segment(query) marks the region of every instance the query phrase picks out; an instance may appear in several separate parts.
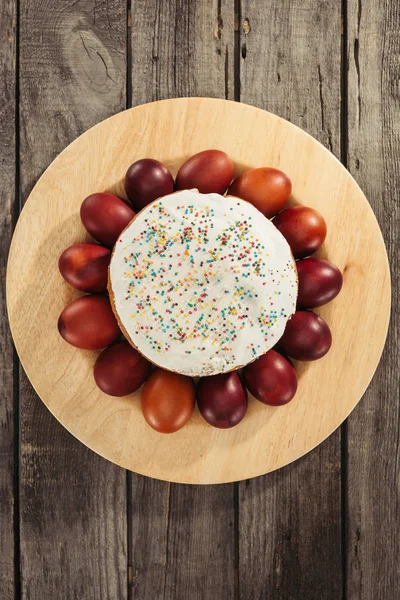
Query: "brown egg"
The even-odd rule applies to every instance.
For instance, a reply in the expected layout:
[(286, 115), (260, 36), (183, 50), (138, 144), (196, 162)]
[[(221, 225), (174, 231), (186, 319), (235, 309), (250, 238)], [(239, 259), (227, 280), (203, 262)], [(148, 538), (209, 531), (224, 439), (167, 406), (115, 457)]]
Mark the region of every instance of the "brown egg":
[(290, 180), (285, 173), (277, 169), (265, 167), (266, 168), (256, 168), (248, 170), (235, 179), (229, 188), (228, 193), (230, 195), (236, 196), (251, 203), (269, 219), (283, 209), (287, 202), (291, 193), (292, 185)]
[(286, 239), (290, 246), (293, 254), (296, 259), (305, 257), (317, 251), (324, 241), (327, 233), (327, 226), (325, 221), (321, 214), (313, 208), (305, 206), (295, 206), (282, 211), (272, 222)]
[(196, 154), (189, 158), (180, 168), (176, 177), (176, 190), (189, 189), (198, 189), (200, 193), (215, 193), (224, 194), (232, 180), (234, 172), (234, 164), (230, 157), (224, 152), (220, 150), (213, 149), (203, 151)]
[(59, 269), (61, 274), (70, 285), (82, 291), (95, 293), (104, 292), (107, 288), (107, 284), (108, 268), (112, 252), (108, 249), (96, 244), (84, 243), (79, 243), (67, 248), (61, 255), (59, 259)]
[(111, 248), (113, 247), (121, 233), (134, 217), (135, 213), (127, 204), (118, 197), (112, 194), (106, 193), (94, 193), (89, 196), (83, 201), (80, 211), (81, 220), (88, 233), (96, 240), (105, 246)]
[(58, 329), (60, 334), (66, 342), (78, 348), (90, 350), (101, 349), (115, 342), (121, 333), (116, 319), (113, 313), (109, 300), (106, 296), (98, 295), (88, 295), (74, 300), (63, 309), (58, 321)]
[(195, 402), (195, 390), (193, 380), (189, 377), (158, 368), (150, 375), (143, 387), (141, 396), (141, 400), (143, 415), (147, 422), (152, 428), (161, 433), (172, 433), (177, 431), (183, 427), (191, 417)]

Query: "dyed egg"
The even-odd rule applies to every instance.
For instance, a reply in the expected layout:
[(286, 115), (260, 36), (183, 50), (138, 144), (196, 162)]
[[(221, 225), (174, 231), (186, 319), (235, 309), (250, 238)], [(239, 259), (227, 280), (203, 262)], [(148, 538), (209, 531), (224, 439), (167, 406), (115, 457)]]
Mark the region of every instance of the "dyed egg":
[(121, 341), (105, 349), (99, 356), (96, 361), (94, 368), (94, 376), (96, 383), (101, 390), (105, 393), (112, 396), (124, 396), (132, 393), (141, 387), (148, 375), (151, 369), (151, 364), (126, 341)]
[(96, 193), (89, 196), (83, 201), (80, 212), (81, 219), (84, 226), (90, 235), (100, 243), (110, 248), (114, 246), (120, 234), (135, 216), (134, 212), (128, 205), (115, 195), (104, 193)]
[(264, 355), (255, 361), (246, 366), (243, 372), (245, 385), (252, 395), (259, 401), (272, 406), (278, 406), (286, 404), (292, 400), (296, 393), (297, 389), (297, 374), (291, 362), (274, 350), (270, 350)]
[(113, 313), (109, 300), (106, 296), (98, 295), (88, 295), (75, 300), (65, 307), (60, 316), (58, 322), (58, 329), (61, 336), (70, 344), (78, 348), (91, 350), (102, 349), (116, 341), (121, 333), (116, 319)]
[(291, 182), (287, 175), (278, 169), (265, 167), (247, 170), (234, 180), (229, 189), (227, 194), (236, 196), (251, 203), (268, 218), (272, 217), (282, 210), (288, 201), (292, 188)]
[(224, 194), (232, 180), (234, 172), (234, 164), (230, 157), (224, 152), (220, 150), (207, 150), (198, 153), (189, 158), (180, 168), (176, 177), (176, 190), (189, 189), (197, 189), (202, 193), (215, 193)]
[(173, 192), (174, 186), (174, 181), (171, 174), (165, 165), (155, 159), (145, 158), (137, 161), (130, 166), (125, 177), (125, 189), (128, 197), (136, 209), (140, 210), (150, 203), (159, 198)]
[(191, 417), (195, 403), (195, 390), (193, 381), (190, 377), (158, 368), (154, 370), (142, 388), (141, 401), (142, 411), (145, 419), (152, 428), (161, 433), (172, 433), (177, 431), (183, 427)]
[(294, 359), (302, 361), (312, 361), (323, 357), (329, 351), (332, 341), (332, 337), (331, 332), (326, 322), (318, 315), (310, 311), (297, 311), (287, 323), (284, 333), (278, 343), (283, 352)]
[(87, 243), (80, 243), (67, 248), (61, 255), (59, 261), (59, 269), (61, 274), (68, 283), (75, 288), (82, 291), (87, 292), (97, 293), (105, 291), (107, 287), (108, 269), (111, 257), (111, 250), (98, 245)]
[(199, 410), (204, 419), (212, 426), (223, 429), (230, 428), (238, 424), (243, 418), (247, 410), (247, 394), (236, 371), (202, 378), (198, 381), (197, 396)]
[(326, 304), (335, 298), (339, 293), (342, 287), (343, 279), (341, 272), (335, 265), (326, 260), (311, 257), (299, 261), (296, 263), (298, 275), (298, 292), (297, 305), (302, 308), (314, 308)]
[(326, 237), (327, 229), (325, 221), (321, 215), (315, 210), (309, 207), (303, 206), (294, 206), (283, 211), (274, 218), (273, 223), (286, 239), (290, 246), (295, 258), (303, 258), (317, 251), (324, 241)]

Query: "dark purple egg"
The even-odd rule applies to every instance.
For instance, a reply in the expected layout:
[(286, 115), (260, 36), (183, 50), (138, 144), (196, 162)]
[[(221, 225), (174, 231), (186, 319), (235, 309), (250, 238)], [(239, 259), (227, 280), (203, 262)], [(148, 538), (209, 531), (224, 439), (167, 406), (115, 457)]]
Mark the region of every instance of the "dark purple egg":
[(339, 293), (342, 287), (343, 279), (341, 272), (337, 267), (328, 261), (318, 258), (311, 257), (299, 261), (296, 263), (298, 275), (298, 294), (297, 305), (302, 308), (313, 308), (321, 306), (333, 300)]
[(231, 373), (222, 374), (201, 378), (198, 384), (197, 393), (197, 397), (199, 410), (205, 420), (212, 426), (223, 429), (230, 428), (238, 424), (243, 418), (247, 410), (247, 394), (236, 371)]
[(127, 171), (125, 178), (125, 187), (126, 193), (133, 206), (138, 210), (140, 210), (155, 200), (161, 197), (172, 193), (174, 188), (174, 181), (172, 176), (167, 167), (160, 162), (154, 159), (146, 158), (137, 161), (131, 165)]
[(331, 332), (326, 322), (318, 315), (310, 311), (297, 311), (287, 323), (284, 333), (278, 343), (279, 348), (291, 358), (302, 361), (312, 361), (323, 357), (329, 351), (332, 341), (332, 337)]

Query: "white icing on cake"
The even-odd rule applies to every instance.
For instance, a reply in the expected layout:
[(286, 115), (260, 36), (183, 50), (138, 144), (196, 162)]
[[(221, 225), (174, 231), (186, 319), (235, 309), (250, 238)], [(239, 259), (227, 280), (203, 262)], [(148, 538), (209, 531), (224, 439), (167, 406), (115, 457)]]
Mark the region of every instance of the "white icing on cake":
[(150, 205), (137, 215), (117, 241), (110, 266), (109, 290), (114, 310), (128, 338), (137, 349), (152, 362), (166, 369), (192, 376), (206, 376), (229, 371), (247, 364), (273, 347), (282, 335), (287, 321), (295, 311), (297, 294), (297, 271), (289, 246), (279, 230), (252, 205), (235, 197), (224, 197), (217, 194), (201, 194), (196, 190), (184, 190), (164, 197)]

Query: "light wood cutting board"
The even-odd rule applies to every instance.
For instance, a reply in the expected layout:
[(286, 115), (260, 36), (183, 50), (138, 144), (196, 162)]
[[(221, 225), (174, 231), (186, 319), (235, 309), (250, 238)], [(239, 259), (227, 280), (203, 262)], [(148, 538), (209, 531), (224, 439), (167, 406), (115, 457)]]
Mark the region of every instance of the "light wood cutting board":
[[(385, 344), (390, 310), (390, 278), (386, 251), (379, 227), (367, 200), (353, 178), (331, 153), (306, 133), (279, 117), (253, 107), (224, 100), (193, 98), (168, 100), (144, 105), (119, 114), (90, 129), (64, 150), (50, 166), (34, 188), (19, 219), (11, 246), (7, 274), (7, 301), (12, 334), (23, 366), (35, 390), (52, 413), (69, 431), (89, 447), (111, 461), (133, 471), (156, 478), (177, 482), (206, 484), (240, 480), (263, 474), (288, 464), (318, 445), (341, 424), (358, 402), (373, 376)], [(111, 191), (124, 196), (123, 178), (129, 165), (139, 158), (152, 157), (164, 162), (175, 175), (182, 162), (193, 153), (210, 148), (218, 148), (227, 152), (235, 162), (237, 173), (251, 167), (272, 166), (287, 172), (293, 183), (292, 202), (316, 208), (325, 218), (328, 228), (327, 239), (318, 255), (333, 261), (344, 273), (344, 288), (333, 302), (316, 311), (329, 323), (333, 337), (332, 349), (324, 358), (312, 363), (296, 363), (300, 384), (295, 399), (285, 407), (268, 407), (250, 397), (248, 413), (238, 426), (230, 430), (218, 430), (206, 424), (196, 410), (190, 422), (180, 431), (171, 435), (158, 434), (146, 424), (140, 410), (140, 392), (124, 398), (108, 397), (96, 387), (92, 372), (98, 353), (78, 350), (62, 340), (57, 331), (58, 316), (66, 304), (79, 295), (60, 276), (57, 265), (60, 253), (71, 244), (89, 239), (80, 222), (79, 211), (82, 200), (92, 192)]]

